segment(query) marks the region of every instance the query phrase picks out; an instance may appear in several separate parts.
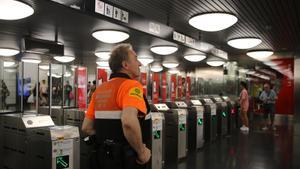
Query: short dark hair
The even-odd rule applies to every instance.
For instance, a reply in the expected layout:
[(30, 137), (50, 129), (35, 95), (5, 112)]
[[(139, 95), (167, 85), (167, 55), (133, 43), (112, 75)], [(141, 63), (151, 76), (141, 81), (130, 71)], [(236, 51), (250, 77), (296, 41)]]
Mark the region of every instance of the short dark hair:
[(120, 45), (115, 46), (111, 52), (111, 54), (109, 60), (109, 66), (112, 72), (112, 73), (116, 73), (120, 71), (122, 68), (122, 62), (128, 59), (128, 53), (131, 48), (132, 50), (132, 46), (130, 44), (124, 43), (122, 44), (118, 44)]
[(243, 81), (241, 81), (240, 84), (242, 86), (247, 90), (247, 83)]

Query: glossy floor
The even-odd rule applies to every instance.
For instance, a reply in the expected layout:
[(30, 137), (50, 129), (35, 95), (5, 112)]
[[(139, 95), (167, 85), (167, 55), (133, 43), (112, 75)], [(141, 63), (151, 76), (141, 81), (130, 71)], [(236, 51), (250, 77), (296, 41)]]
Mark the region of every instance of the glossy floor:
[[(271, 130), (265, 131), (258, 129), (254, 129), (247, 134), (238, 131), (229, 137), (225, 137), (211, 144), (207, 145), (201, 150), (195, 153), (190, 153), (186, 160), (184, 160), (176, 166), (166, 166), (167, 169), (296, 169), (296, 166), (292, 164), (293, 154), (293, 149), (300, 148), (300, 144), (295, 144), (299, 147), (293, 147), (293, 132), (291, 127), (277, 127), (276, 131)], [(300, 158), (298, 159), (300, 164)], [(298, 167), (297, 161), (296, 163)]]

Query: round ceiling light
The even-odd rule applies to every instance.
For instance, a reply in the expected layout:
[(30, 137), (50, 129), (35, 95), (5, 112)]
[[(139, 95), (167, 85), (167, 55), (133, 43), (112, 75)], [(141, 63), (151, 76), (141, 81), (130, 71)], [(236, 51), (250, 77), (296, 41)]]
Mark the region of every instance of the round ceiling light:
[(16, 62), (10, 61), (4, 61), (4, 67), (12, 67), (15, 63)]
[(223, 61), (207, 61), (206, 63), (211, 66), (215, 67), (223, 65), (225, 62)]
[(111, 52), (107, 51), (97, 51), (99, 52), (95, 52), (95, 55), (101, 59), (106, 60), (108, 60), (110, 57)]
[(117, 43), (121, 42), (129, 38), (129, 34), (125, 32), (114, 30), (98, 30), (100, 31), (96, 31), (92, 33), (92, 36), (98, 40), (105, 43), (111, 43), (109, 44)]
[(7, 48), (0, 48), (0, 56), (13, 56), (19, 53), (19, 50)]
[(39, 68), (43, 70), (49, 70), (50, 69), (49, 65), (45, 65), (47, 64), (43, 65), (39, 65)]
[(163, 61), (162, 65), (167, 68), (171, 68), (169, 69), (174, 68), (175, 68), (180, 64), (176, 61)]
[(200, 14), (189, 19), (189, 24), (194, 27), (200, 30), (204, 31), (213, 32), (222, 30), (227, 28), (235, 24), (238, 20), (238, 19), (235, 15), (226, 13), (222, 13), (216, 12), (218, 13), (210, 13)]
[(150, 69), (152, 72), (160, 72), (164, 69), (163, 68), (160, 64), (156, 63), (158, 64), (153, 64)]
[(0, 19), (3, 20), (16, 20), (20, 19), (25, 18), (32, 15), (34, 13), (34, 9), (30, 6), (20, 1), (12, 0), (1, 0), (0, 3)]
[(154, 61), (153, 57), (151, 56), (139, 56), (138, 59), (144, 67), (145, 66), (146, 66)]
[(199, 62), (205, 59), (206, 57), (206, 55), (202, 54), (192, 54), (188, 55), (185, 55), (184, 58), (189, 61), (192, 62)]
[(98, 68), (105, 69), (110, 69), (109, 66), (108, 60), (100, 60), (96, 61), (96, 62), (98, 66)]
[(151, 51), (157, 54), (162, 55), (169, 55), (176, 52), (178, 49), (176, 46), (162, 45), (160, 46), (154, 46), (150, 48)]
[(36, 58), (28, 58), (30, 57), (26, 58), (28, 57), (23, 57), (21, 60), (22, 62), (29, 63), (39, 64), (41, 61), (40, 59)]
[(58, 61), (58, 62), (67, 63), (72, 61), (76, 59), (75, 58), (74, 56), (64, 55), (66, 56), (54, 56), (54, 59)]
[(178, 74), (180, 71), (177, 69), (171, 69), (167, 71), (171, 74)]
[(247, 52), (247, 55), (253, 58), (254, 59), (262, 61), (262, 60), (266, 60), (269, 56), (273, 55), (274, 52), (269, 50), (263, 50), (265, 51), (261, 50), (263, 51), (253, 51)]
[(249, 49), (254, 47), (258, 45), (262, 42), (262, 40), (258, 38), (235, 38), (237, 39), (232, 39), (227, 42), (227, 44), (231, 46), (232, 47), (239, 49)]
[(211, 66), (215, 67), (223, 65), (225, 62), (225, 61), (217, 57), (211, 57), (207, 59), (206, 63)]

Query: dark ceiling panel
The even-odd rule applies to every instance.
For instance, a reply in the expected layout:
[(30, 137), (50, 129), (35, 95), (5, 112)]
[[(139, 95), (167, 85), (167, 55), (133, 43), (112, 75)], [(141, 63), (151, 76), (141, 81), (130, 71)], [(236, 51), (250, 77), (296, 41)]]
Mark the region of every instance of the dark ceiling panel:
[[(239, 37), (261, 37), (264, 43), (254, 49), (272, 49), (276, 51), (295, 51), (299, 45), (299, 10), (300, 6), (299, 1), (295, 0), (187, 0), (161, 1), (151, 0), (153, 1), (143, 0), (134, 1), (130, 0), (125, 1), (107, 0), (110, 2), (120, 5), (125, 8), (136, 12), (144, 16), (144, 17), (158, 20), (158, 21), (167, 16), (169, 17), (169, 24), (178, 31), (196, 38), (200, 37), (203, 40), (225, 48), (228, 52), (233, 54), (240, 53), (239, 50), (231, 48), (226, 45), (226, 41), (229, 39)], [(238, 16), (239, 20), (237, 24), (226, 30), (214, 33), (202, 32), (193, 28), (188, 24), (188, 20), (190, 17), (200, 13), (210, 12), (214, 12), (216, 11), (229, 12)], [(163, 2), (168, 3), (167, 7)], [(164, 24), (166, 21), (162, 20)]]

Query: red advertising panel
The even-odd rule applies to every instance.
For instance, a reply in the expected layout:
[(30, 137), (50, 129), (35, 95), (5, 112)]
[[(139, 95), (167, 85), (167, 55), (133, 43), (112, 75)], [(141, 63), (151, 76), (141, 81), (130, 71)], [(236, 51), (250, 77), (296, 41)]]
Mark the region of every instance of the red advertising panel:
[(165, 71), (163, 74), (162, 72), (162, 78), (161, 76), (162, 84), (162, 89), (161, 94), (162, 102), (166, 102), (167, 96), (167, 75)]
[(103, 82), (107, 82), (108, 78), (108, 75), (105, 69), (97, 68), (97, 78), (99, 83), (97, 84), (99, 85), (103, 83)]
[(77, 93), (78, 107), (82, 109), (86, 109), (87, 105), (87, 69), (84, 67), (80, 67), (76, 69), (77, 73), (77, 84), (78, 88), (77, 89)]
[(176, 76), (177, 75), (173, 74), (171, 76), (171, 101), (175, 101), (176, 100), (176, 96), (177, 84)]
[(152, 87), (152, 99), (153, 103), (158, 103), (159, 101), (159, 74), (157, 73), (153, 73), (152, 80), (153, 78)]
[(147, 98), (147, 73), (146, 72), (142, 72), (141, 75), (141, 83), (143, 87), (143, 93)]
[(182, 84), (182, 76), (178, 76), (178, 100), (181, 100), (182, 98), (183, 85)]
[[(293, 78), (294, 74), (294, 63), (293, 59), (275, 59), (277, 60), (272, 60), (272, 62), (277, 63), (279, 67), (284, 74), (282, 78), (281, 79), (277, 79), (271, 80), (271, 82), (275, 91), (276, 92), (277, 92), (276, 109), (276, 113), (279, 114), (293, 114), (294, 110), (294, 82)], [(278, 81), (278, 83), (275, 82)]]
[(191, 88), (191, 80), (189, 76), (187, 76), (186, 79), (186, 101), (188, 104), (190, 100)]

